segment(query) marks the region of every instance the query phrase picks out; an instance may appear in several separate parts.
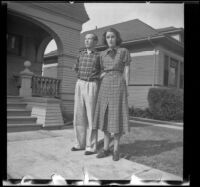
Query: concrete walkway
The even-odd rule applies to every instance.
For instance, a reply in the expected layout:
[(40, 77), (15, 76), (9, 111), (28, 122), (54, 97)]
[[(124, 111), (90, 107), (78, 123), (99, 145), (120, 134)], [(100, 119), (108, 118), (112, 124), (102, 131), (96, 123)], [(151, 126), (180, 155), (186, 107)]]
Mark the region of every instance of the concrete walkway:
[[(29, 175), (36, 179), (51, 179), (51, 174), (56, 173), (62, 176), (67, 180), (84, 180), (84, 171), (88, 173), (90, 180), (131, 180), (131, 176), (134, 175), (144, 180), (175, 180), (182, 181), (182, 178), (141, 164), (127, 160), (123, 158), (116, 162), (112, 160), (112, 156), (100, 159), (96, 159), (96, 155), (85, 156), (83, 151), (72, 152), (70, 149), (74, 144), (74, 136), (73, 129), (67, 129), (63, 130), (42, 130), (27, 132), (8, 133), (7, 136), (8, 141), (7, 144), (7, 166), (8, 178), (17, 179), (21, 179), (24, 175)], [(103, 133), (99, 131), (99, 140), (103, 139)]]

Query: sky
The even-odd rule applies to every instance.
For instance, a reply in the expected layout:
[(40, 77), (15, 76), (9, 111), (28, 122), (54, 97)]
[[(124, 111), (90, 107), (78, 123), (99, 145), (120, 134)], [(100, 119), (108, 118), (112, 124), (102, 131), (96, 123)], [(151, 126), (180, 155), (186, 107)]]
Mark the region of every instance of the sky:
[[(179, 28), (180, 27), (184, 28), (184, 4), (182, 3), (177, 4), (163, 3), (84, 3), (85, 8), (90, 20), (83, 24), (81, 33), (83, 32), (97, 28), (119, 23), (135, 19), (139, 19), (152, 27), (156, 29), (159, 28), (174, 26)], [(57, 49), (56, 45), (54, 40), (52, 40), (47, 47), (45, 51), (45, 54), (53, 50)]]

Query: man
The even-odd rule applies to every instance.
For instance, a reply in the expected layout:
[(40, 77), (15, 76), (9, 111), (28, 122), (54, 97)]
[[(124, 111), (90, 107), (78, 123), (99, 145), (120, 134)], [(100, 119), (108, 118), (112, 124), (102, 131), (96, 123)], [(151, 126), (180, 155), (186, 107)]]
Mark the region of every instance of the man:
[[(85, 36), (85, 49), (80, 52), (77, 62), (75, 65), (74, 70), (76, 71), (78, 79), (76, 84), (75, 91), (74, 114), (74, 127), (76, 142), (75, 146), (71, 149), (72, 151), (85, 150), (85, 155), (89, 155), (97, 153), (97, 130), (92, 129), (94, 113), (97, 99), (99, 79), (100, 73), (100, 59), (99, 54), (94, 48), (98, 41), (98, 37), (95, 34), (91, 33)], [(87, 126), (89, 130), (87, 135)]]

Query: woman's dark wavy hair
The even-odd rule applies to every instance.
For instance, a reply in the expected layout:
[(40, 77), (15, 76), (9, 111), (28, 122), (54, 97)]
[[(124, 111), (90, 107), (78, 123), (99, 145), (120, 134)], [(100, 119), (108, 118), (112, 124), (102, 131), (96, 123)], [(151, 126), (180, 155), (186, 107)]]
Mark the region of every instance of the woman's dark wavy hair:
[(115, 34), (116, 38), (116, 46), (119, 46), (122, 42), (122, 41), (119, 31), (117, 31), (117, 30), (113, 28), (109, 28), (108, 30), (103, 33), (102, 40), (102, 44), (107, 46), (108, 47), (107, 41), (106, 40), (106, 36), (107, 32), (113, 32)]

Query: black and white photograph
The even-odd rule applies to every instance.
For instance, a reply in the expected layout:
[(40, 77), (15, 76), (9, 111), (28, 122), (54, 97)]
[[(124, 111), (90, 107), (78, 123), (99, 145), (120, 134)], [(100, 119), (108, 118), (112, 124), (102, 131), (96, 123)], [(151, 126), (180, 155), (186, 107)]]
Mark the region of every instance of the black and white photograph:
[(6, 60), (7, 68), (7, 144), (7, 180), (2, 181), (4, 185), (13, 184), (30, 185), (46, 179), (48, 185), (104, 185), (103, 181), (109, 181), (109, 184), (120, 184), (120, 181), (126, 181), (131, 185), (150, 185), (155, 184), (166, 185), (168, 181), (183, 182), (184, 114), (184, 3), (114, 2), (32, 1), (5, 1), (7, 22), (6, 40), (7, 44), (7, 56)]

